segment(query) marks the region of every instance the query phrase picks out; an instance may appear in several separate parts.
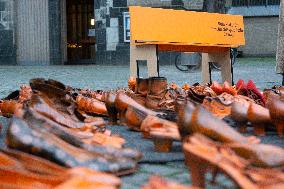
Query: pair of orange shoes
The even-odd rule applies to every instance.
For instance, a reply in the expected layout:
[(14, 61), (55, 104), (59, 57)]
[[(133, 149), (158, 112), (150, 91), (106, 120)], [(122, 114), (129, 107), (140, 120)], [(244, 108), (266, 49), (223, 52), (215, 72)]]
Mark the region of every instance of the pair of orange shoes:
[(76, 189), (107, 188), (114, 189), (119, 188), (121, 182), (119, 178), (110, 174), (103, 173), (85, 168), (79, 167), (71, 169), (68, 169), (55, 164), (43, 159), (22, 152), (11, 150), (2, 150), (0, 153), (0, 188), (34, 189), (34, 188), (41, 189)]

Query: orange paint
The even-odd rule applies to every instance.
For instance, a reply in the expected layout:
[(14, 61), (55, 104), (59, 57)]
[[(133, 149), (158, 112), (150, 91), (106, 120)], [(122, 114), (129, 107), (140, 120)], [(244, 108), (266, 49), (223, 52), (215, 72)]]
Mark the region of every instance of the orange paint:
[[(132, 6), (130, 8), (131, 32), (131, 40), (135, 45), (158, 44), (160, 49), (187, 51), (201, 51), (202, 47), (206, 51), (211, 52), (211, 50), (220, 52), (220, 49), (232, 47), (237, 47), (245, 44), (243, 17), (238, 15), (221, 14), (189, 11), (155, 8), (151, 8)], [(183, 47), (179, 48), (178, 45), (186, 46), (190, 44), (190, 48)], [(166, 46), (168, 45), (173, 47)]]

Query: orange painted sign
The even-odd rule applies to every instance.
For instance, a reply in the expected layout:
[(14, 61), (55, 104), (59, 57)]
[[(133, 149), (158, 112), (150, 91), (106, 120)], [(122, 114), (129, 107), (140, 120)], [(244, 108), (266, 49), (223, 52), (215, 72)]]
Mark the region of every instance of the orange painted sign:
[(135, 45), (144, 44), (156, 44), (160, 46), (164, 46), (164, 49), (170, 49), (169, 45), (180, 45), (184, 46), (188, 45), (192, 46), (198, 46), (198, 49), (204, 46), (209, 46), (210, 48), (237, 47), (245, 44), (243, 17), (238, 15), (221, 14), (189, 11), (154, 8), (131, 6), (130, 8), (130, 20), (131, 40)]

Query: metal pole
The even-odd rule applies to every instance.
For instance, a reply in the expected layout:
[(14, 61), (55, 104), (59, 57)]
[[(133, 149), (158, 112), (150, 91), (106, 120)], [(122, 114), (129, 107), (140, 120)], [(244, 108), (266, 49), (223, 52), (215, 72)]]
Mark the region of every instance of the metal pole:
[(157, 69), (158, 77), (160, 77), (160, 73), (159, 72), (160, 68), (159, 67), (159, 58), (158, 49), (158, 45), (156, 45), (156, 50), (157, 64)]
[(212, 62), (208, 62), (209, 66), (209, 72), (210, 80), (210, 84), (212, 84)]
[(234, 58), (235, 54), (234, 56), (234, 51), (233, 53), (231, 47), (230, 50), (230, 57), (231, 61), (230, 59), (231, 63), (231, 71), (232, 81), (232, 85), (234, 85), (234, 78), (233, 65), (233, 60), (236, 61)]
[(139, 73), (139, 60), (136, 60), (137, 68), (137, 78), (140, 78)]

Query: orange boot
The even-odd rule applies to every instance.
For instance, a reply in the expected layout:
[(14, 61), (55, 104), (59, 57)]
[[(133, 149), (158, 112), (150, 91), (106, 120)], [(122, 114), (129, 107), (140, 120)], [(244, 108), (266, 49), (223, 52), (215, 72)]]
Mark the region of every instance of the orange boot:
[(151, 77), (150, 79), (149, 77), (148, 93), (146, 99), (146, 107), (152, 109), (159, 109), (160, 107), (159, 105), (162, 100), (165, 96), (167, 91), (167, 79), (163, 77)]

